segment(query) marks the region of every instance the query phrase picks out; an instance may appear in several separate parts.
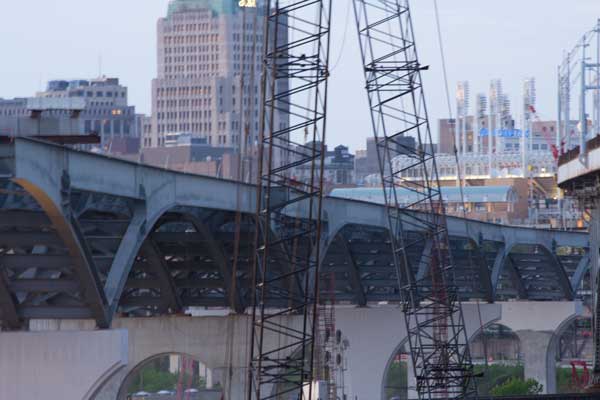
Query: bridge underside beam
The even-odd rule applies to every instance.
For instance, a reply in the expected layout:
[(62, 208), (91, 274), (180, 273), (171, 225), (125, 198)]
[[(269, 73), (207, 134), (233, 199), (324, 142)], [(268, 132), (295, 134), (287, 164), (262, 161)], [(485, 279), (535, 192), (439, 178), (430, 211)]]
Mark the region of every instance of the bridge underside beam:
[(353, 256), (351, 248), (348, 244), (347, 239), (343, 235), (339, 235), (338, 241), (347, 255), (349, 262), (348, 275), (353, 289), (355, 294), (355, 300), (359, 306), (367, 306), (367, 300), (361, 281), (360, 271)]
[(160, 290), (162, 302), (161, 306), (164, 312), (174, 313), (181, 310), (181, 302), (177, 294), (173, 279), (162, 255), (154, 242), (147, 240), (142, 246), (141, 251), (147, 259), (149, 266), (156, 277), (156, 281)]
[(6, 277), (4, 271), (0, 270), (0, 314), (2, 322), (2, 325), (10, 329), (18, 329), (21, 325), (21, 321), (16, 307), (15, 300), (9, 290)]
[(209, 228), (204, 222), (195, 216), (186, 213), (183, 217), (192, 223), (193, 226), (205, 241), (208, 247), (210, 254), (215, 260), (219, 268), (220, 273), (222, 277), (229, 307), (237, 313), (242, 313), (244, 309), (240, 295), (240, 286), (233, 274), (232, 266), (223, 253), (222, 248), (214, 238), (213, 234)]

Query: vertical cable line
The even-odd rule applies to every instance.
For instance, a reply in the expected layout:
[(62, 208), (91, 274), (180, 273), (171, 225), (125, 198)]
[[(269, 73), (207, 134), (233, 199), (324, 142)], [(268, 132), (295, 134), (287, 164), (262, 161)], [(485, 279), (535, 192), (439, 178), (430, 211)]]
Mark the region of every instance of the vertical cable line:
[[(473, 258), (473, 253), (476, 247), (480, 244), (475, 242), (471, 234), (470, 225), (467, 219), (466, 206), (463, 183), (467, 179), (463, 180), (462, 170), (458, 154), (458, 150), (456, 142), (453, 149), (457, 171), (457, 180), (459, 189), (460, 201), (462, 208), (462, 214), (465, 227), (465, 231), (467, 234), (467, 240), (474, 249), (467, 249), (470, 272), (476, 271), (476, 267)], [(442, 33), (437, 0), (434, 0), (434, 9), (436, 20), (441, 60), (442, 64), (449, 119), (452, 121), (453, 117), (449, 91), (449, 84), (446, 63), (443, 38)], [(479, 330), (482, 336), (484, 356), (486, 369), (488, 365), (488, 357), (487, 340), (485, 335), (482, 317), (481, 308), (479, 297), (477, 297), (476, 301), (479, 323)], [(493, 297), (486, 299), (492, 303)], [(462, 133), (466, 136), (466, 131)], [(478, 276), (482, 272), (478, 271)], [(474, 135), (479, 133), (475, 131)], [(457, 120), (454, 125), (456, 127)], [(481, 275), (479, 280), (482, 280)], [(470, 354), (470, 349), (468, 349)]]
[[(329, 75), (329, 37), (332, 0), (271, 0), (265, 3), (265, 52), (263, 78), (263, 105), (261, 109), (256, 223), (255, 250), (252, 284), (252, 321), (247, 400), (278, 399), (289, 395), (311, 396), (313, 387), (316, 324), (319, 287), (319, 263), (321, 247), (321, 231), (327, 92), (327, 83)], [(299, 170), (306, 171), (302, 178), (294, 175)]]
[(444, 82), (445, 82), (445, 91), (447, 103), (448, 111), (449, 118), (452, 119), (453, 114), (451, 104), (449, 88), (447, 72), (445, 53), (443, 42), (439, 12), (438, 4), (437, 0), (433, 0), (437, 31), (438, 38), (440, 51), (440, 55), (442, 66)]
[[(386, 207), (395, 268), (412, 361), (417, 383), (417, 391), (421, 399), (443, 398), (448, 399), (472, 398), (477, 395), (473, 380), (473, 368), (468, 350), (466, 329), (454, 276), (455, 265), (450, 249), (445, 212), (435, 158), (431, 146), (432, 141), (420, 72), (429, 68), (420, 64), (417, 53), (409, 4), (408, 0), (353, 0), (372, 122)], [(401, 155), (410, 159), (407, 167), (397, 168), (396, 158)], [(413, 263), (409, 255), (416, 251), (423, 254), (419, 263)], [(408, 136), (415, 137), (416, 147), (408, 146), (402, 139)], [(420, 231), (420, 236), (409, 235), (410, 228)]]

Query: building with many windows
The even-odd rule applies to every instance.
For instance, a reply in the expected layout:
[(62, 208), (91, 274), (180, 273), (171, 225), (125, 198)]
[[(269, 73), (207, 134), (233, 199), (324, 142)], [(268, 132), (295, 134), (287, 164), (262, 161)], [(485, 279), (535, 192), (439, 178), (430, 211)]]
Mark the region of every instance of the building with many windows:
[(127, 88), (120, 83), (118, 78), (101, 77), (97, 79), (64, 81), (64, 80), (50, 81), (47, 86), (47, 91), (37, 93), (36, 97), (51, 98), (81, 98), (85, 100), (86, 106), (80, 117), (83, 133), (92, 133), (100, 135), (103, 146), (109, 146), (117, 138), (139, 138), (140, 134), (136, 121), (135, 107), (128, 105)]
[(55, 80), (48, 82), (46, 90), (38, 93), (34, 97), (5, 100), (0, 98), (0, 136), (39, 136), (88, 135), (98, 135), (100, 140), (99, 148), (103, 151), (124, 153), (138, 151), (144, 116), (136, 115), (134, 106), (128, 105), (127, 88), (120, 83), (118, 78), (101, 77), (96, 79), (86, 80)]
[[(143, 147), (163, 147), (169, 135), (185, 132), (206, 139), (209, 145), (239, 149), (246, 136), (247, 143), (256, 143), (258, 137), (261, 96), (260, 78), (263, 54), (263, 35), (264, 17), (258, 14), (258, 10), (253, 2), (241, 4), (238, 0), (172, 0), (169, 5), (167, 16), (158, 20), (157, 28), (157, 61), (158, 77), (152, 81), (152, 132), (143, 138)], [(280, 127), (289, 125), (288, 119), (276, 114), (275, 123)]]
[[(356, 185), (355, 162), (355, 155), (351, 154), (348, 147), (343, 145), (337, 145), (332, 152), (325, 145), (324, 169), (323, 174), (325, 187), (327, 191), (331, 190), (337, 187), (352, 187)], [(303, 182), (308, 182), (312, 175), (311, 165), (301, 165), (295, 168), (293, 179)], [(320, 147), (321, 142), (317, 142), (317, 148)], [(318, 168), (315, 176), (319, 175)], [(307, 146), (311, 147), (310, 142)]]

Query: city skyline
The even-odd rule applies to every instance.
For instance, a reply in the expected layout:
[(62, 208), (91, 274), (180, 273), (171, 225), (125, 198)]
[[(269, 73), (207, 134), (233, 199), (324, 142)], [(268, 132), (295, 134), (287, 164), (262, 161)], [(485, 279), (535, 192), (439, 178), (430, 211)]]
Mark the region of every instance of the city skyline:
[[(81, 78), (103, 74), (118, 77), (130, 90), (131, 103), (141, 112), (149, 114), (151, 101), (151, 81), (156, 75), (156, 22), (166, 11), (168, 0), (163, 0), (150, 3), (134, 0), (125, 3), (112, 0), (98, 5), (79, 4), (72, 0), (56, 0), (49, 3), (40, 4), (35, 14), (25, 4), (11, 3), (0, 5), (0, 44), (8, 61), (0, 65), (0, 97), (6, 98), (30, 96), (44, 88), (45, 82), (51, 79)], [(502, 4), (478, 4), (470, 0), (461, 0), (450, 4), (440, 2), (440, 14), (446, 54), (452, 105), (454, 110), (454, 93), (457, 80), (470, 80), (472, 97), (479, 92), (486, 92), (491, 79), (502, 78), (517, 120), (523, 77), (534, 76), (538, 80), (538, 110), (544, 119), (554, 119), (556, 112), (556, 67), (561, 59), (563, 49), (570, 49), (583, 32), (593, 26), (597, 7), (593, 0), (577, 0), (578, 7), (561, 8), (559, 0), (545, 1), (536, 0), (523, 4), (511, 0)], [(333, 43), (340, 43), (332, 48), (332, 70), (328, 143), (345, 143), (354, 151), (365, 147), (365, 140), (371, 133), (364, 92), (360, 81), (362, 75), (351, 10), (346, 9), (351, 3), (336, 2), (334, 8)], [(422, 60), (432, 67), (423, 75), (435, 141), (438, 135), (435, 120), (448, 117), (432, 0), (424, 2), (413, 2), (417, 39)], [(26, 14), (33, 29), (25, 29), (13, 21), (22, 21)]]

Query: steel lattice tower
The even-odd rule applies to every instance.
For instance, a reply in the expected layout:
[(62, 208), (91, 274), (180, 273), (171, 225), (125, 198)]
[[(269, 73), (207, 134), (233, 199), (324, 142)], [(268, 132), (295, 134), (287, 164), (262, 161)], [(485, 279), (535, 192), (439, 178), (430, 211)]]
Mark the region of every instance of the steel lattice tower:
[[(323, 166), (324, 160), (331, 0), (268, 0), (264, 3), (266, 19), (264, 68), (262, 82), (264, 95), (260, 131), (258, 179), (256, 258), (254, 267), (251, 348), (247, 400), (255, 400), (288, 398), (291, 394), (302, 393), (303, 399), (308, 399), (313, 388), (318, 296), (321, 222), (323, 189)], [(309, 170), (308, 177), (298, 178), (294, 175), (298, 168)], [(275, 338), (276, 345), (268, 345), (266, 337)], [(301, 324), (293, 324), (285, 318), (290, 316)]]
[[(458, 399), (476, 397), (476, 391), (463, 316), (454, 279), (454, 267), (450, 249), (444, 208), (433, 150), (430, 129), (421, 78), (421, 71), (428, 68), (420, 64), (417, 54), (408, 0), (353, 0), (374, 133), (376, 139), (379, 165), (386, 204), (393, 251), (413, 365), (417, 379), (417, 390), (421, 399)], [(424, 233), (421, 237), (415, 238), (404, 233), (404, 227), (411, 225), (420, 228)], [(400, 155), (408, 156), (412, 161), (402, 168), (394, 168), (393, 159)], [(399, 196), (411, 193), (418, 198), (410, 206), (400, 206)], [(422, 260), (409, 260), (409, 251), (416, 247), (424, 250)], [(416, 148), (404, 145), (400, 138), (411, 136), (416, 139)]]

